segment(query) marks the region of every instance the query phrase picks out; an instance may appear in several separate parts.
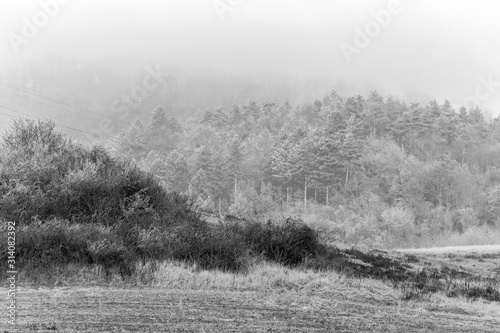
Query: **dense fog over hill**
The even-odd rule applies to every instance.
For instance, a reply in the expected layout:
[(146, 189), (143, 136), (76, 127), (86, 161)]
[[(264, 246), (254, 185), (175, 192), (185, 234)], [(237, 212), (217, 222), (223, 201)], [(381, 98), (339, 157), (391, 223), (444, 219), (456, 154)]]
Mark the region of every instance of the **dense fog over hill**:
[[(322, 1), (278, 0), (230, 1), (224, 0), (152, 1), (25, 1), (3, 0), (0, 4), (0, 82), (26, 89), (36, 86), (39, 93), (56, 93), (65, 97), (89, 100), (102, 105), (80, 104), (80, 108), (100, 116), (111, 113), (109, 107), (148, 74), (148, 68), (160, 67), (163, 79), (162, 91), (155, 89), (137, 105), (133, 118), (149, 114), (152, 107), (162, 103), (174, 115), (182, 117), (193, 115), (198, 109), (226, 107), (251, 100), (284, 102), (288, 100), (295, 105), (320, 99), (333, 89), (343, 95), (368, 94), (375, 89), (385, 97), (391, 95), (409, 102), (426, 102), (431, 99), (448, 100), (455, 106), (478, 102), (487, 115), (496, 115), (500, 106), (500, 65), (500, 45), (495, 42), (499, 29), (497, 15), (500, 5), (497, 1)], [(89, 130), (93, 125), (77, 117), (65, 115), (63, 110), (46, 110), (22, 97), (16, 97), (11, 87), (2, 86), (0, 90), (3, 106), (28, 113), (49, 116), (68, 126)], [(10, 116), (1, 115), (3, 124)], [(3, 108), (2, 113), (16, 114)]]

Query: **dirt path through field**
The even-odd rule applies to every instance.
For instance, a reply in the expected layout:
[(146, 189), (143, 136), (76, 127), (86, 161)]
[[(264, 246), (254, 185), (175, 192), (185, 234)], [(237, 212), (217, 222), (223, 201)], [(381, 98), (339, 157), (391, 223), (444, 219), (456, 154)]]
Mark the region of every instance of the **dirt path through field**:
[(347, 300), (336, 300), (326, 295), (308, 295), (291, 292), (278, 293), (248, 292), (166, 290), (152, 288), (140, 289), (68, 288), (58, 288), (50, 290), (20, 290), (17, 299), (19, 315), (18, 324), (26, 331), (51, 327), (60, 332), (323, 332), (438, 332), (443, 333), (476, 332), (500, 332), (500, 322), (492, 318), (485, 318), (469, 313), (450, 313), (412, 309), (405, 305), (401, 306), (351, 302)]
[(434, 248), (408, 249), (401, 249), (395, 251), (407, 255), (412, 255), (423, 261), (438, 265), (445, 265), (451, 268), (467, 271), (477, 276), (487, 277), (500, 281), (500, 245), (488, 245), (486, 246), (462, 246)]
[(461, 246), (443, 247), (429, 248), (407, 249), (399, 249), (395, 251), (405, 253), (412, 253), (429, 254), (434, 253), (432, 254), (449, 253), (463, 253), (494, 254), (500, 254), (500, 245), (486, 245), (482, 246)]

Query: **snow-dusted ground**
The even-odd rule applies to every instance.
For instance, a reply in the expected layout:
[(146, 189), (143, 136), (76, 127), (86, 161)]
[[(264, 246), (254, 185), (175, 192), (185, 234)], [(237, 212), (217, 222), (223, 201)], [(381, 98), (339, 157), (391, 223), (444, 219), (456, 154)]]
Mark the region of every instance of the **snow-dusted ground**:
[(430, 253), (428, 254), (435, 253), (435, 254), (442, 253), (500, 253), (500, 245), (485, 245), (483, 246), (461, 246), (443, 247), (429, 248), (407, 249), (397, 249), (396, 252), (407, 253), (420, 253), (424, 254)]

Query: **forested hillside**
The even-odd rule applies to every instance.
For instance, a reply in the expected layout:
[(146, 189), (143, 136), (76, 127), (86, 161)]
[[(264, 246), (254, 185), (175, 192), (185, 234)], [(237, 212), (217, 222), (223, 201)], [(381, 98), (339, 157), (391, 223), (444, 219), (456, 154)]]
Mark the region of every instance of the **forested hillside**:
[(181, 121), (170, 115), (160, 106), (153, 110), (149, 123), (138, 121), (120, 134), (116, 153), (133, 157), (142, 168), (157, 175), (167, 189), (189, 195), (201, 210), (256, 219), (266, 219), (277, 214), (298, 216), (323, 231), (326, 239), (366, 245), (406, 246), (421, 244), (424, 239), (443, 239), (452, 234), (458, 236), (464, 233), (471, 237), (487, 237), (491, 228), (498, 228), (500, 217), (500, 117), (487, 122), (480, 108), (455, 110), (448, 101), (440, 104), (434, 100), (425, 105), (405, 103), (390, 97), (384, 98), (376, 92), (366, 97), (356, 96), (346, 98), (332, 92), (320, 101), (300, 106), (272, 103), (235, 105), (229, 110), (220, 109), (200, 111), (194, 117)]

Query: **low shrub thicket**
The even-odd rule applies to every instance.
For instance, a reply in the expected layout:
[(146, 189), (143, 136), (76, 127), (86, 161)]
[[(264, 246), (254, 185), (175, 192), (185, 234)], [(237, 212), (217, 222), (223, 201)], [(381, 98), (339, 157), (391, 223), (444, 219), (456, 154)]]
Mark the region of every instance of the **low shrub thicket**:
[[(217, 269), (225, 271), (243, 272), (247, 270), (252, 257), (258, 257), (292, 267), (303, 263), (306, 258), (314, 256), (319, 247), (316, 235), (312, 230), (298, 221), (288, 220), (282, 223), (269, 222), (262, 224), (247, 221), (213, 224), (200, 220), (160, 228), (156, 226), (143, 227), (136, 225), (130, 228), (125, 225), (105, 226), (93, 223), (71, 223), (66, 220), (54, 219), (46, 222), (38, 221), (19, 226), (16, 231), (17, 263), (21, 267), (48, 269), (53, 266), (75, 263), (101, 265), (108, 274), (112, 269), (117, 268), (123, 277), (132, 275), (135, 262), (140, 261), (172, 259), (181, 260), (192, 263), (203, 269)], [(7, 262), (7, 244), (3, 244), (7, 238), (7, 229), (5, 221), (1, 229), (2, 262)]]
[(151, 221), (169, 224), (197, 218), (197, 214), (191, 209), (187, 199), (174, 193), (167, 193), (160, 185), (153, 175), (142, 171), (132, 163), (112, 157), (103, 147), (97, 146), (87, 149), (64, 138), (61, 134), (54, 131), (55, 123), (26, 120), (15, 122), (11, 130), (4, 135), (0, 155), (0, 217), (26, 225), (36, 218), (44, 220), (55, 218), (83, 223), (90, 222), (107, 225), (120, 224), (124, 219), (137, 217), (132, 215), (145, 214), (155, 217)]

